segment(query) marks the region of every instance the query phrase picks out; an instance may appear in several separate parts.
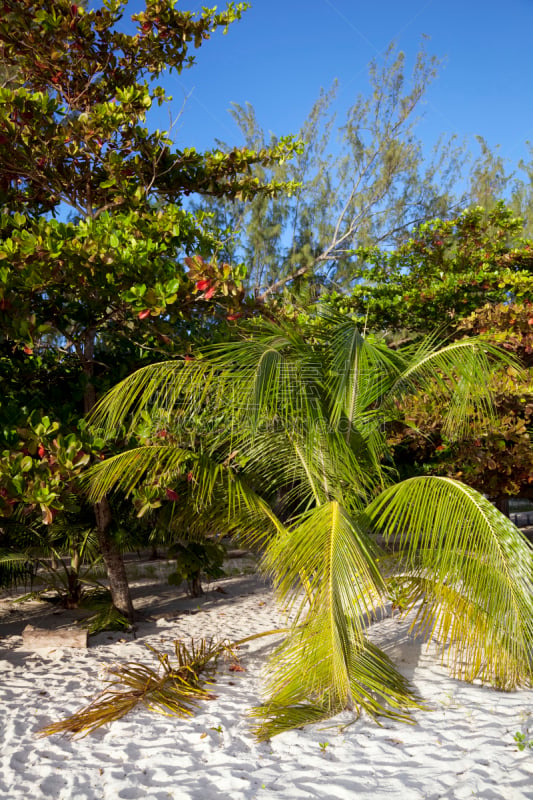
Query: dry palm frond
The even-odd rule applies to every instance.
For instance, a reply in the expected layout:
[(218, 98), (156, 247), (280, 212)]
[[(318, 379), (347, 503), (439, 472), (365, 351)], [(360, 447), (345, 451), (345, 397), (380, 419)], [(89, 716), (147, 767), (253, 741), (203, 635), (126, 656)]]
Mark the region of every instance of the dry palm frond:
[(93, 732), (105, 724), (119, 719), (140, 704), (149, 709), (166, 715), (184, 717), (190, 715), (201, 700), (210, 699), (210, 693), (205, 687), (220, 655), (224, 653), (232, 654), (231, 645), (203, 639), (196, 644), (193, 640), (188, 648), (182, 641), (174, 641), (177, 663), (172, 664), (168, 656), (149, 646), (160, 664), (156, 670), (136, 661), (109, 668), (108, 672), (117, 679), (109, 681), (106, 689), (92, 702), (69, 717), (45, 727), (38, 733), (43, 736), (59, 733), (84, 736)]

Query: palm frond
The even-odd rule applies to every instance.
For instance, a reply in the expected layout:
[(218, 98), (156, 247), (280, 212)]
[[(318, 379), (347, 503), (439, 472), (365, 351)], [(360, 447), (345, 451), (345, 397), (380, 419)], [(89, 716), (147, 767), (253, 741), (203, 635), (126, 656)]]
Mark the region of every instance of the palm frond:
[(104, 691), (91, 703), (68, 718), (47, 726), (40, 731), (41, 737), (59, 733), (86, 736), (104, 725), (119, 719), (140, 704), (153, 711), (167, 715), (183, 717), (190, 716), (201, 701), (209, 698), (209, 692), (205, 687), (220, 655), (229, 651), (227, 643), (216, 643), (211, 640), (201, 640), (196, 644), (193, 640), (188, 648), (182, 641), (175, 641), (176, 664), (171, 663), (169, 657), (149, 646), (160, 665), (156, 670), (141, 663), (133, 662), (108, 668), (109, 674), (115, 677)]
[(403, 365), (401, 356), (385, 345), (361, 334), (353, 320), (343, 319), (336, 324), (331, 333), (331, 359), (329, 368), (328, 389), (332, 404), (332, 423), (338, 422), (342, 415), (350, 426), (357, 425), (361, 414), (373, 406), (381, 404), (383, 397), (386, 396), (394, 379), (400, 375)]
[(198, 458), (191, 450), (180, 448), (174, 445), (148, 445), (141, 447), (133, 448), (118, 454), (96, 464), (86, 472), (85, 482), (89, 487), (88, 496), (91, 501), (97, 501), (110, 492), (120, 490), (129, 495), (149, 475), (157, 474), (158, 476), (172, 478), (182, 469), (183, 465)]
[(493, 416), (491, 380), (495, 363), (518, 367), (516, 360), (507, 353), (478, 337), (462, 339), (442, 347), (429, 336), (415, 347), (406, 352), (405, 367), (387, 396), (388, 403), (395, 399), (402, 399), (406, 394), (415, 393), (425, 387), (435, 390), (449, 398), (446, 415), (444, 419), (444, 433), (450, 438), (459, 438), (476, 413), (490, 420)]
[(365, 622), (379, 604), (383, 585), (376, 566), (375, 551), (362, 526), (334, 500), (309, 512), (302, 523), (269, 543), (265, 557), (265, 568), (272, 574), (279, 599), (294, 611), (294, 622), (288, 636), (269, 660), (267, 690), (271, 699), (254, 714), (264, 720), (257, 733), (264, 738), (279, 730), (297, 726), (303, 722), (330, 717), (345, 708), (363, 708), (373, 714), (395, 715), (416, 702), (407, 682), (395, 669), (386, 655), (365, 640), (364, 634)]
[(128, 422), (128, 430), (134, 430), (142, 418), (143, 412), (147, 409), (160, 409), (191, 418), (196, 410), (203, 408), (212, 388), (216, 376), (209, 362), (200, 359), (192, 361), (175, 360), (146, 366), (132, 374), (116, 385), (100, 400), (91, 413), (90, 420), (91, 424), (102, 429), (105, 436), (115, 436), (124, 424)]
[(412, 608), (418, 600), (422, 603), (418, 616), (431, 637), (450, 645), (445, 657), (454, 674), (471, 680), (476, 677), (509, 687), (523, 683), (531, 677), (533, 644), (533, 550), (520, 531), (487, 500), (473, 489), (449, 478), (423, 477), (410, 479), (388, 489), (372, 502), (367, 511), (375, 530), (400, 549), (399, 571), (406, 582), (407, 607)]
[[(313, 509), (301, 518), (298, 525), (292, 529), (287, 529), (268, 543), (264, 561), (265, 570), (272, 576), (278, 597), (283, 604), (296, 605), (303, 609), (308, 601), (312, 604), (309, 612), (317, 614), (321, 608), (331, 621), (329, 625), (341, 629), (347, 617), (354, 616), (359, 621), (366, 614), (371, 614), (383, 588), (382, 578), (375, 564), (376, 549), (366, 532), (338, 501), (334, 500)], [(358, 621), (359, 633), (362, 636), (362, 622)], [(307, 591), (307, 599), (303, 601), (302, 590)]]
[[(295, 690), (275, 693), (273, 699), (251, 710), (251, 716), (260, 721), (254, 729), (255, 734), (261, 742), (281, 733), (305, 725), (324, 721), (340, 713), (348, 708), (359, 715), (363, 710), (380, 724), (379, 717), (413, 723), (410, 712), (425, 706), (406, 678), (397, 669), (388, 656), (365, 637), (360, 647), (351, 654), (349, 678), (349, 697), (336, 693), (334, 689), (321, 693), (318, 697), (312, 693), (313, 687), (309, 687), (309, 693), (306, 698), (298, 687), (297, 674), (292, 685)], [(285, 644), (274, 654), (295, 663), (292, 648), (287, 652)]]

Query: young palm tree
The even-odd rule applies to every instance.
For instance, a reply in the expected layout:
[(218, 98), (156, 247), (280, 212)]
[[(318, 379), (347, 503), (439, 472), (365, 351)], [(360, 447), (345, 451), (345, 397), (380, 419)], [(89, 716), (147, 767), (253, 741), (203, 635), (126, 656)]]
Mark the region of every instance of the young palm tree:
[[(281, 601), (294, 609), (292, 626), (270, 662), (268, 703), (255, 711), (262, 720), (257, 732), (263, 737), (353, 708), (403, 718), (417, 702), (412, 690), (385, 654), (366, 638), (365, 627), (392, 590), (401, 592), (403, 610), (413, 611), (430, 638), (449, 644), (446, 657), (453, 674), (471, 680), (478, 676), (508, 689), (530, 679), (533, 636), (532, 550), (519, 531), (480, 494), (448, 478), (420, 477), (397, 483), (386, 445), (386, 426), (406, 394), (430, 385), (449, 395), (447, 431), (460, 435), (462, 424), (481, 408), (491, 413), (487, 385), (493, 359), (504, 357), (479, 340), (462, 340), (440, 349), (430, 340), (409, 351), (394, 352), (375, 337), (361, 335), (353, 321), (325, 311), (323, 320), (306, 331), (262, 321), (242, 330), (239, 340), (210, 348), (191, 361), (174, 361), (144, 368), (115, 387), (102, 401), (93, 420), (113, 433), (128, 420), (133, 427), (148, 408), (154, 420), (154, 444), (123, 453), (99, 465), (92, 475), (93, 499), (117, 488), (127, 493), (153, 476), (189, 499), (186, 509), (191, 535), (207, 529), (230, 532), (262, 547), (264, 569), (271, 575)], [(174, 425), (172, 444), (156, 435), (162, 416)], [(389, 554), (381, 559), (377, 537)], [(188, 441), (192, 422), (195, 443)]]

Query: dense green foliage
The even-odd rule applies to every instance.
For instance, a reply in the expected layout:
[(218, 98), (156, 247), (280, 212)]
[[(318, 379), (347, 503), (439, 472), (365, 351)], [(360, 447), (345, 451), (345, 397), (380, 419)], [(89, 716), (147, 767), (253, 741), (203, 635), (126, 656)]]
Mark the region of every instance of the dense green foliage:
[[(347, 707), (402, 717), (415, 700), (407, 683), (387, 657), (366, 639), (365, 626), (389, 596), (401, 597), (404, 610), (416, 610), (416, 619), (431, 637), (450, 645), (444, 656), (455, 675), (471, 680), (478, 676), (507, 688), (530, 678), (533, 629), (532, 576), (533, 553), (517, 529), (475, 490), (446, 477), (417, 477), (398, 483), (387, 443), (387, 429), (399, 416), (398, 404), (437, 382), (446, 406), (445, 431), (450, 440), (460, 437), (472, 414), (490, 415), (490, 396), (486, 390), (494, 358), (508, 367), (510, 361), (488, 344), (475, 339), (462, 339), (441, 349), (428, 340), (397, 353), (371, 335), (362, 336), (352, 318), (328, 313), (321, 323), (298, 332), (294, 326), (262, 322), (242, 329), (240, 339), (206, 349), (192, 362), (171, 361), (145, 367), (116, 386), (95, 409), (95, 419), (111, 433), (126, 423), (134, 428), (149, 410), (154, 424), (152, 444), (119, 454), (91, 469), (93, 500), (114, 489), (128, 493), (147, 480), (186, 494), (190, 529), (200, 532), (209, 527), (264, 547), (264, 566), (273, 579), (283, 605), (293, 610), (293, 626), (269, 665), (270, 700), (259, 710), (261, 737), (327, 717)], [(172, 441), (158, 439), (162, 416), (174, 427)], [(200, 448), (190, 444), (190, 422), (201, 439)], [(381, 533), (389, 554), (380, 553), (377, 537)]]
[[(142, 364), (165, 355), (188, 353), (195, 332), (207, 337), (216, 320), (237, 315), (243, 299), (242, 268), (216, 262), (217, 234), (206, 228), (204, 215), (183, 208), (183, 197), (192, 192), (244, 200), (259, 194), (272, 195), (292, 188), (282, 183), (259, 181), (250, 171), (254, 164), (270, 165), (291, 156), (298, 148), (289, 136), (271, 148), (201, 152), (175, 148), (168, 132), (149, 129), (146, 117), (150, 106), (170, 100), (156, 81), (165, 70), (180, 71), (194, 63), (190, 50), (199, 47), (216, 31), (239, 19), (245, 4), (231, 4), (223, 12), (208, 8), (197, 14), (177, 10), (171, 0), (149, 0), (143, 10), (133, 15), (134, 33), (121, 24), (127, 2), (112, 0), (92, 11), (63, 0), (6, 0), (0, 22), (0, 51), (5, 79), (0, 89), (0, 368), (4, 390), (0, 405), (0, 447), (3, 451), (0, 490), (2, 516), (18, 508), (28, 523), (36, 513), (48, 525), (59, 511), (68, 509), (79, 472), (103, 447), (86, 429), (80, 437), (78, 419), (92, 408), (99, 393)], [(96, 509), (99, 534), (105, 537), (111, 523), (111, 513), (104, 500)], [(122, 598), (123, 609), (131, 614), (131, 604)], [(35, 430), (46, 416), (46, 431)], [(103, 556), (110, 570), (111, 552)]]

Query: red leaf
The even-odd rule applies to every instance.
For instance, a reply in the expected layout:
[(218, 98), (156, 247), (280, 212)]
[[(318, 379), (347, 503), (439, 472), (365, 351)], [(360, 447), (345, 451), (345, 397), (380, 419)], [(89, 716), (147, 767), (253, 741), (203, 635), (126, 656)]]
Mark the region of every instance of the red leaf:
[(211, 286), (211, 282), (209, 280), (203, 279), (199, 280), (196, 284), (196, 289), (199, 291), (203, 291), (207, 290)]
[(142, 320), (143, 320), (149, 316), (150, 315), (150, 311), (149, 309), (145, 309), (140, 312), (139, 311), (138, 318)]
[(179, 496), (174, 490), (167, 488), (166, 491), (166, 495), (168, 500), (175, 502), (179, 500)]
[(243, 667), (239, 664), (233, 664), (229, 666), (229, 671), (234, 672), (242, 672), (246, 671), (244, 667)]
[(42, 444), (38, 446), (38, 454), (40, 458), (43, 458), (45, 456), (46, 452), (46, 451)]
[(212, 298), (216, 291), (216, 287), (210, 287), (205, 293), (205, 299), (208, 300)]
[(32, 355), (33, 353), (33, 349), (28, 346), (25, 346), (23, 349), (25, 354)]

